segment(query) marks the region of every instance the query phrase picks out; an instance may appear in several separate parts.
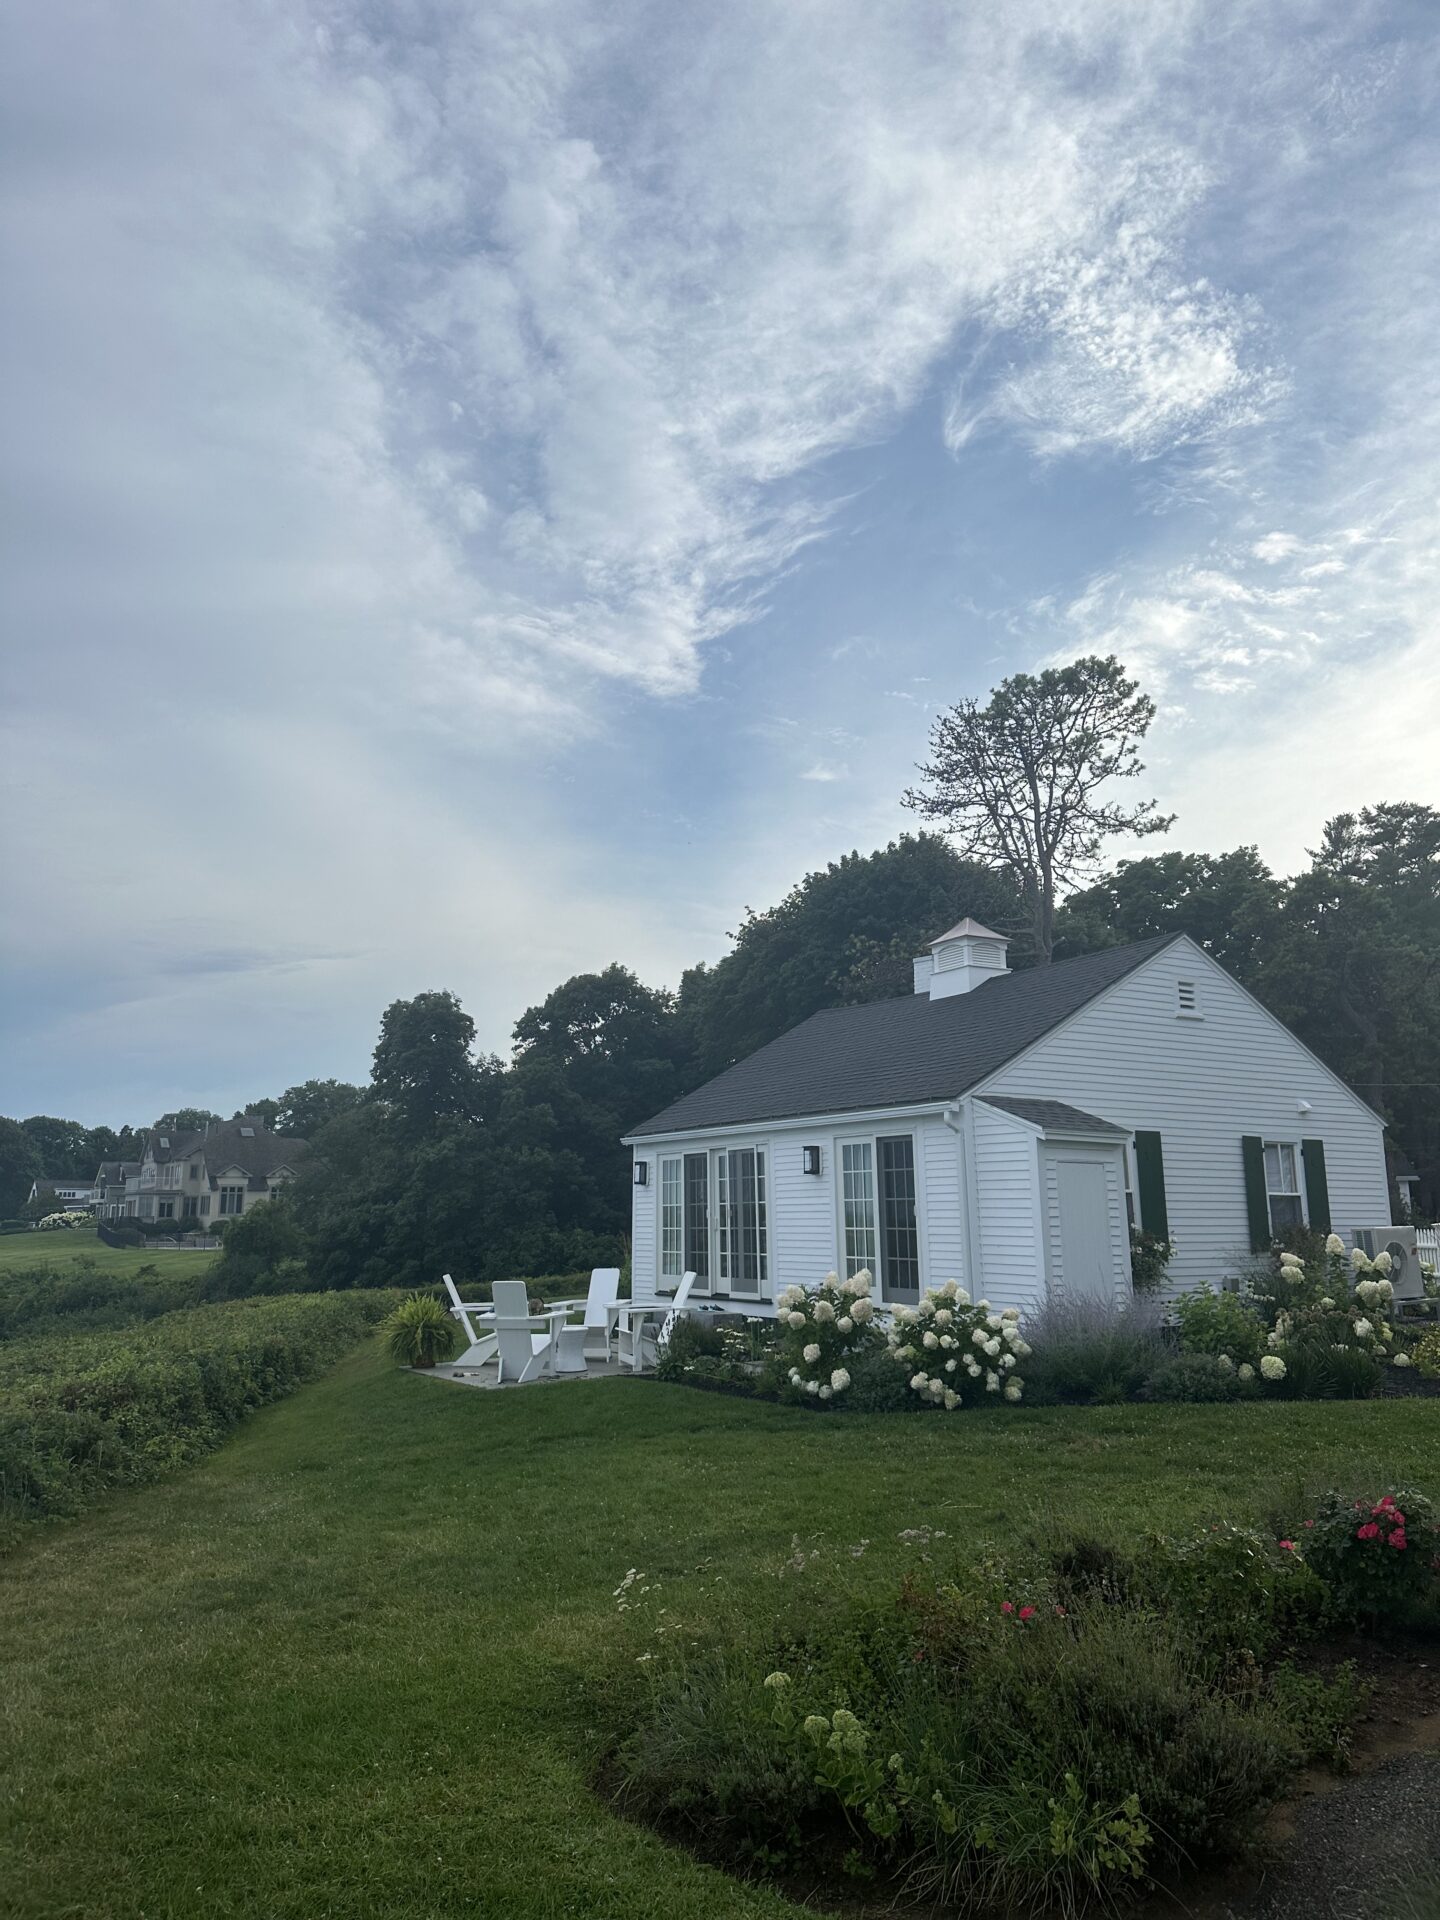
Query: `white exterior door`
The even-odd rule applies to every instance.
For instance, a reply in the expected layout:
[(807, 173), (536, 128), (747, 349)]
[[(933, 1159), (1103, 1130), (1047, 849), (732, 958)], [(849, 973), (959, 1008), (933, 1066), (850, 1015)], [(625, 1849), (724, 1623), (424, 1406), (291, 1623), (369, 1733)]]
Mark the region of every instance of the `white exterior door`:
[(1117, 1193), (1117, 1155), (1049, 1147), (1047, 1151), (1051, 1279), (1065, 1299), (1097, 1298), (1111, 1302), (1124, 1295), (1128, 1264), (1118, 1243), (1119, 1213), (1123, 1213), (1123, 1187)]

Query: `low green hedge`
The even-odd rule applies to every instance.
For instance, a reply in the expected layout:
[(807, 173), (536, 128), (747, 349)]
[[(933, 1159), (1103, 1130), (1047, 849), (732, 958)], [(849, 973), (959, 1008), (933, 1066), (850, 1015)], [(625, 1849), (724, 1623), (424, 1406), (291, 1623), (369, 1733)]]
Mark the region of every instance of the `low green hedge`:
[(13, 1533), (19, 1522), (49, 1515), (74, 1515), (93, 1504), (113, 1487), (150, 1481), (214, 1448), (243, 1415), (316, 1377), (372, 1329), (395, 1304), (395, 1293), (377, 1290), (256, 1299), (183, 1309), (119, 1333), (49, 1334), (9, 1342), (0, 1352), (0, 1537)]

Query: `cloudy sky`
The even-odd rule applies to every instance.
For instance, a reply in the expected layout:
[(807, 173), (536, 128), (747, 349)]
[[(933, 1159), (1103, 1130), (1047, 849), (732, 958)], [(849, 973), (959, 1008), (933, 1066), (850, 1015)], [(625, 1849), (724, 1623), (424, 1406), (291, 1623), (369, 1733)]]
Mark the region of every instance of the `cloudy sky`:
[(1335, 7), (1332, 0), (1008, 0), (1006, 5), (536, 0), (51, 0), (10, 11), (1, 58), (6, 383), (1, 1111), (139, 1122), (182, 1100), (229, 1107), (311, 1075), (364, 1076), (380, 1010), (394, 996), (452, 987), (502, 1052), (515, 1016), (565, 975), (620, 959), (666, 983), (807, 869), (913, 824), (897, 805), (936, 708), (1043, 661), (1114, 649), (1160, 700), (1148, 783), (1179, 820), (1171, 845), (1216, 849), (1250, 841), (1289, 871), (1327, 813), (1380, 798), (1440, 799), (1440, 242), (1440, 23), (1429, 0)]

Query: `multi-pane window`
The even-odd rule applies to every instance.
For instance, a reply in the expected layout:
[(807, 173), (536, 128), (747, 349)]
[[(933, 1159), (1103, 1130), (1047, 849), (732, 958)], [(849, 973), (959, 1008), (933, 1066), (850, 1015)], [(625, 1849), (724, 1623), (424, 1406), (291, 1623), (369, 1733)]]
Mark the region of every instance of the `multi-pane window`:
[(706, 1152), (685, 1154), (683, 1170), (683, 1270), (696, 1272), (698, 1284), (707, 1285), (710, 1273), (709, 1159)]
[(877, 1147), (883, 1289), (887, 1295), (919, 1292), (920, 1275), (913, 1138), (906, 1135), (877, 1139)]
[(682, 1159), (678, 1157), (662, 1158), (660, 1166), (660, 1271), (662, 1276), (676, 1278), (682, 1274), (683, 1240)]
[(846, 1278), (866, 1269), (875, 1272), (878, 1264), (875, 1206), (874, 1151), (871, 1141), (841, 1143), (842, 1203)]
[(200, 1196), (199, 1207), (199, 1211), (202, 1216), (210, 1214), (210, 1196), (208, 1194)]
[(903, 1135), (840, 1143), (842, 1225), (846, 1276), (868, 1269), (875, 1275), (883, 1298), (917, 1294), (921, 1285), (913, 1137)]
[(243, 1211), (244, 1191), (243, 1186), (222, 1186), (219, 1190), (220, 1204), (219, 1209), (220, 1215), (237, 1215)]
[(156, 1214), (157, 1218), (164, 1219), (174, 1218), (174, 1200), (157, 1201)]
[(759, 1293), (768, 1277), (768, 1228), (764, 1154), (752, 1147), (719, 1151), (715, 1156), (715, 1242), (717, 1279), (733, 1293)]
[(1294, 1143), (1264, 1143), (1264, 1160), (1271, 1235), (1279, 1234), (1286, 1227), (1304, 1223), (1304, 1213), (1299, 1174), (1298, 1154)]

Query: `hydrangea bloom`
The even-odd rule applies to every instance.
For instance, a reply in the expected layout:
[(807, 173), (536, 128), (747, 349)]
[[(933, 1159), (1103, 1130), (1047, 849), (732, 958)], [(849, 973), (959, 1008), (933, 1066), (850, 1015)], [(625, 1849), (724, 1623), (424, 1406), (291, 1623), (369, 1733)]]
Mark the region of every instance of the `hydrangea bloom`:
[(1285, 1362), (1278, 1354), (1268, 1353), (1261, 1357), (1260, 1368), (1262, 1376), (1268, 1381), (1277, 1382), (1285, 1378), (1287, 1370)]
[(816, 1343), (812, 1342), (807, 1344), (803, 1350), (803, 1359), (810, 1365), (814, 1365), (819, 1359), (821, 1355), (821, 1347)]
[(1344, 1242), (1337, 1233), (1332, 1232), (1328, 1236), (1325, 1243), (1325, 1250), (1327, 1255), (1338, 1256), (1343, 1256), (1345, 1252)]
[(812, 1311), (815, 1322), (819, 1324), (826, 1324), (834, 1321), (836, 1317), (834, 1308), (829, 1301), (821, 1297), (814, 1304)]

